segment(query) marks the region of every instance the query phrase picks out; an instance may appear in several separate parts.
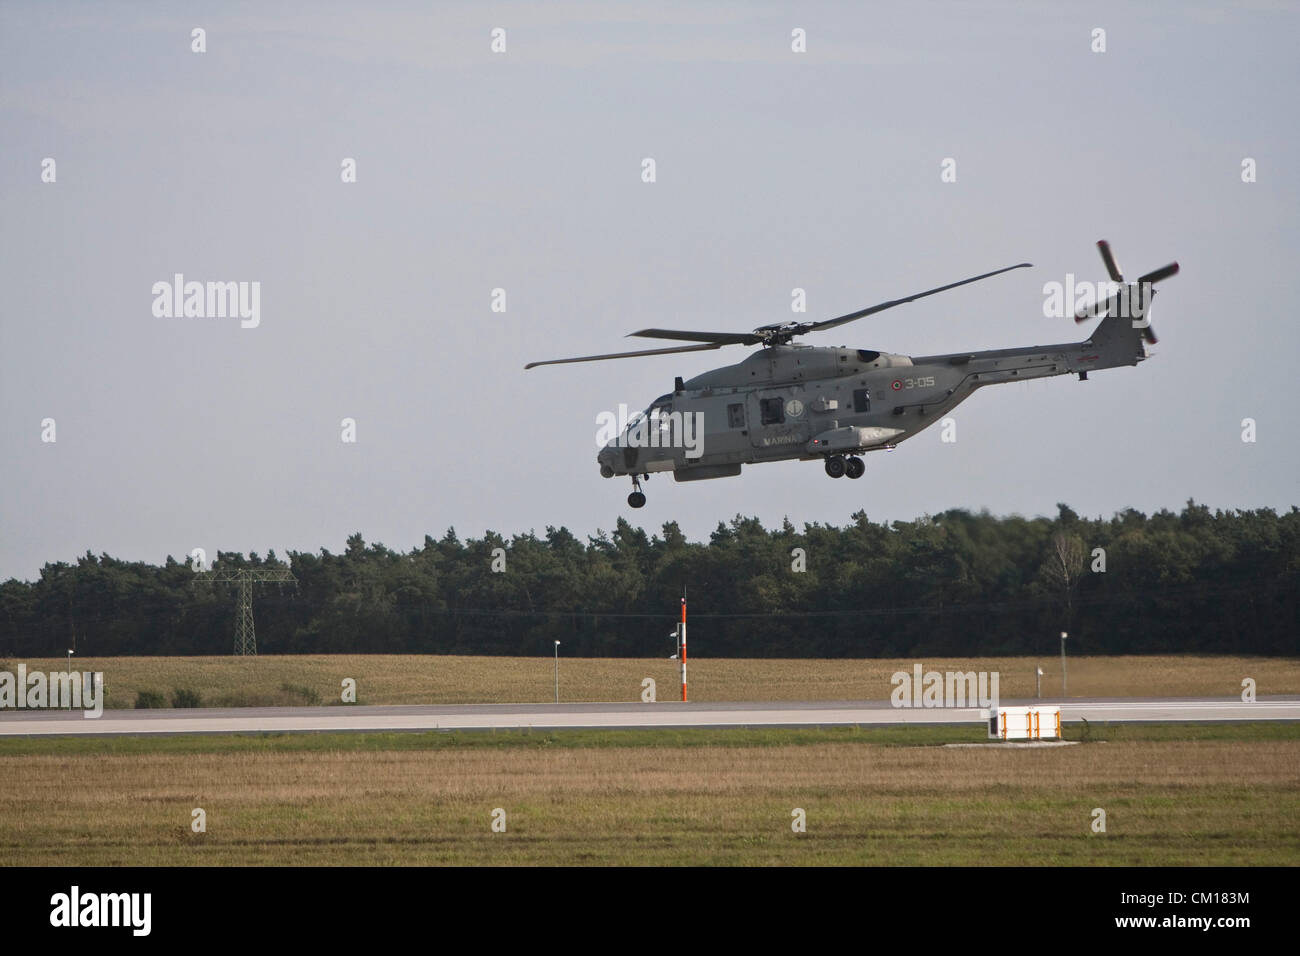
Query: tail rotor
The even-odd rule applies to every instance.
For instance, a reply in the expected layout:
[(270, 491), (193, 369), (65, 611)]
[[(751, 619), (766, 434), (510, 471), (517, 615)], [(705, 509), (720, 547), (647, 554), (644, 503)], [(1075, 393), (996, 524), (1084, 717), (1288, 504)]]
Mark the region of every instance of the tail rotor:
[(1145, 316), (1155, 293), (1155, 284), (1178, 273), (1180, 264), (1175, 262), (1145, 274), (1133, 283), (1124, 284), (1123, 275), (1107, 240), (1100, 240), (1097, 245), (1110, 279), (1122, 287), (1106, 300), (1096, 302), (1078, 312), (1074, 321), (1081, 323), (1102, 314), (1109, 315), (1120, 315), (1133, 319), (1134, 328), (1140, 329), (1146, 342), (1154, 345), (1158, 340)]

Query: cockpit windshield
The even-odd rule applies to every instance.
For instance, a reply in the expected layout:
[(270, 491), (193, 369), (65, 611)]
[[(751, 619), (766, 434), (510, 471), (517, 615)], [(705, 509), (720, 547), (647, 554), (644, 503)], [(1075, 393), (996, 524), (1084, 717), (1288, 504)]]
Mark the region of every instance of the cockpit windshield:
[(637, 413), (629, 419), (626, 427), (630, 430), (635, 428), (645, 419), (656, 414), (661, 420), (672, 411), (672, 393), (661, 396), (653, 401), (645, 410)]

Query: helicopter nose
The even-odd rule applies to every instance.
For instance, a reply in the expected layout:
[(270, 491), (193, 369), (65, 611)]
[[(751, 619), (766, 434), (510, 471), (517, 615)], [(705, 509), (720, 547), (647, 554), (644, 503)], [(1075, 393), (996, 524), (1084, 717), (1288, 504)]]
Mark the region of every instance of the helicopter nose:
[(614, 465), (617, 453), (617, 449), (612, 445), (607, 445), (598, 452), (597, 459), (602, 477), (609, 478), (614, 476)]

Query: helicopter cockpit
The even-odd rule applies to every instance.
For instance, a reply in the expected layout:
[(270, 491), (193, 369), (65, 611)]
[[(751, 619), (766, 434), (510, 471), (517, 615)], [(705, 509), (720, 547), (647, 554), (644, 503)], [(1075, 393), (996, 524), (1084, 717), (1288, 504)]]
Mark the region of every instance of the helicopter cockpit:
[(666, 422), (666, 417), (672, 410), (672, 393), (667, 393), (657, 398), (643, 411), (637, 413), (628, 420), (627, 427), (628, 432), (634, 429), (644, 420), (658, 416), (661, 421), (661, 428)]

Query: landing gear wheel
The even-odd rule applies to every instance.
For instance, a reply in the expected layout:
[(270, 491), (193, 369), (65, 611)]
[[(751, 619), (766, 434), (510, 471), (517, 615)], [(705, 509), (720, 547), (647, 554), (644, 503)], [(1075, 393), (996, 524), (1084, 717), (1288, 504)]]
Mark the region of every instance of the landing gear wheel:
[(632, 479), (634, 490), (628, 497), (628, 503), (632, 508), (637, 509), (642, 508), (646, 502), (646, 497), (642, 492), (640, 478), (633, 474)]
[(826, 458), (825, 468), (826, 474), (833, 478), (839, 478), (844, 476), (846, 472), (846, 464), (844, 458), (836, 456)]
[(846, 460), (845, 467), (845, 474), (851, 479), (858, 479), (865, 473), (865, 465), (861, 459), (857, 457), (850, 457)]

